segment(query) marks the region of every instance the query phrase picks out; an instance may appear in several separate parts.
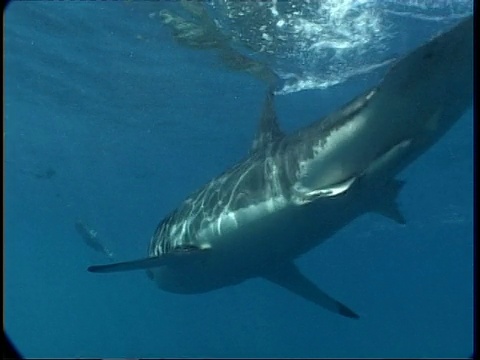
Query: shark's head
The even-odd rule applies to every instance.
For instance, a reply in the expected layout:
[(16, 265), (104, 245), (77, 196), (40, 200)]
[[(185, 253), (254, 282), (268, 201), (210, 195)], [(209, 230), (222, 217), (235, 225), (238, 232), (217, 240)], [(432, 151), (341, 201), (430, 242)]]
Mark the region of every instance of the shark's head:
[[(170, 214), (161, 221), (154, 233), (149, 244), (148, 253), (148, 257), (159, 257), (168, 254), (175, 254), (180, 255), (196, 251), (209, 249), (212, 246), (197, 232), (198, 226), (197, 221), (199, 217), (193, 215), (185, 216), (181, 208)], [(188, 200), (185, 202), (188, 204)]]
[(191, 293), (200, 293), (222, 287), (232, 282), (231, 278), (225, 272), (226, 278), (221, 275), (225, 269), (224, 264), (218, 264), (219, 258), (206, 241), (192, 229), (192, 222), (195, 218), (184, 218), (180, 219), (178, 213), (174, 212), (168, 216), (160, 223), (151, 239), (148, 251), (148, 257), (162, 259), (164, 266), (153, 267), (146, 269), (148, 277), (156, 283), (158, 287), (165, 291), (184, 294)]
[[(230, 207), (220, 207), (221, 201), (216, 202), (213, 206), (207, 206), (211, 197), (218, 192), (213, 190), (217, 181), (212, 181), (209, 185), (185, 200), (182, 205), (162, 220), (155, 231), (151, 239), (148, 250), (148, 259), (159, 259), (164, 266), (153, 266), (147, 270), (147, 274), (163, 290), (176, 293), (200, 293), (243, 281), (254, 273), (258, 267), (255, 261), (256, 255), (263, 252), (259, 250), (261, 243), (256, 241), (255, 232), (259, 225), (239, 228), (242, 219), (250, 214), (243, 214), (242, 209), (237, 213), (229, 211)], [(268, 221), (263, 217), (256, 222), (268, 226)]]
[[(200, 248), (187, 238), (187, 225), (188, 220), (178, 221), (178, 216), (177, 212), (173, 212), (164, 218), (157, 227), (150, 241), (148, 249), (148, 258), (168, 259), (166, 266), (154, 267), (146, 269), (147, 276), (156, 283), (162, 289), (166, 291), (178, 293), (183, 293), (183, 286), (178, 286), (178, 275), (179, 271), (178, 267), (184, 268), (185, 262), (182, 261), (183, 258), (189, 258), (191, 254), (200, 250)], [(189, 268), (189, 262), (186, 262)]]

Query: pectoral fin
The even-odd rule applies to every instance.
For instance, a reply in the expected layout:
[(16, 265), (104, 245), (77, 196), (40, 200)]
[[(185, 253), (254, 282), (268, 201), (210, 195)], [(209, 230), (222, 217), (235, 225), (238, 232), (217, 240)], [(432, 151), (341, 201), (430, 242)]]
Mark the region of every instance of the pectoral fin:
[(160, 257), (150, 257), (152, 258), (147, 258), (130, 261), (111, 264), (90, 266), (87, 270), (94, 273), (102, 273), (119, 272), (137, 270), (147, 269), (149, 268), (163, 266), (168, 264), (169, 260), (168, 258)]
[(344, 305), (321, 290), (311, 281), (302, 274), (300, 272), (294, 263), (288, 263), (272, 272), (262, 276), (266, 279), (326, 309), (333, 312), (349, 318), (360, 318), (357, 314)]
[(146, 258), (125, 262), (111, 264), (90, 266), (87, 270), (94, 273), (101, 273), (120, 272), (146, 269), (187, 262), (195, 261), (200, 259), (204, 259), (204, 255), (208, 253), (209, 247), (201, 248), (190, 245), (183, 245), (175, 248), (172, 252), (164, 254), (160, 256)]

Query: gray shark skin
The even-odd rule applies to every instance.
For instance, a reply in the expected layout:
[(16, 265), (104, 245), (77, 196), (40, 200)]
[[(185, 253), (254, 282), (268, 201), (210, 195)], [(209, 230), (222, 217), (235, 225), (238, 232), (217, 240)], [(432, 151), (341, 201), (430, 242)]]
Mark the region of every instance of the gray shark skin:
[(250, 278), (263, 277), (328, 310), (350, 318), (359, 317), (353, 311), (321, 290), (301, 273), (293, 262), (296, 258), (325, 241), (357, 217), (367, 212), (378, 212), (400, 223), (406, 223), (394, 201), (403, 184), (393, 177), (440, 139), (471, 105), (473, 92), (473, 18), (469, 17), (450, 30), (415, 50), (395, 64), (378, 86), (358, 97), (336, 112), (291, 135), (284, 135), (277, 124), (272, 93), (268, 92), (258, 132), (248, 157), (198, 190), (160, 223), (151, 239), (147, 258), (128, 262), (88, 267), (91, 272), (110, 272), (145, 269), (150, 277), (165, 291), (184, 294), (201, 293), (240, 283)]

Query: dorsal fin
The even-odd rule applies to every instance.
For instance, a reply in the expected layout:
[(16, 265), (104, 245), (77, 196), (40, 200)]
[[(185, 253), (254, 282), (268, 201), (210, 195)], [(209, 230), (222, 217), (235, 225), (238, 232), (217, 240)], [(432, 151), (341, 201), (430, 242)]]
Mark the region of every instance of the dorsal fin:
[(283, 134), (279, 127), (277, 120), (276, 113), (274, 107), (274, 98), (273, 89), (269, 88), (267, 92), (262, 115), (260, 121), (258, 130), (251, 149), (251, 152), (254, 152), (265, 147), (274, 141), (279, 139), (283, 137)]

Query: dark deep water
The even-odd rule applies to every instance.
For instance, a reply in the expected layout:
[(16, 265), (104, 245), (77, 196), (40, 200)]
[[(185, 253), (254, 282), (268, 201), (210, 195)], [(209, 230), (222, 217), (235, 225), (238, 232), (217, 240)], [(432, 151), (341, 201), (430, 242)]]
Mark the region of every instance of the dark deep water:
[[(93, 227), (118, 261), (141, 257), (159, 220), (191, 192), (244, 156), (250, 146), (262, 107), (265, 85), (248, 75), (227, 71), (211, 53), (186, 49), (173, 42), (169, 33), (156, 19), (148, 16), (151, 4), (142, 6), (121, 2), (11, 2), (5, 11), (5, 137), (4, 329), (25, 357), (465, 357), (473, 352), (473, 115), (470, 109), (436, 146), (398, 176), (407, 181), (398, 201), (407, 221), (405, 228), (375, 214), (364, 215), (336, 234), (331, 240), (299, 259), (296, 263), (316, 284), (361, 314), (357, 322), (326, 311), (260, 279), (201, 295), (183, 296), (162, 292), (141, 272), (97, 276), (86, 272), (87, 265), (106, 262), (105, 256), (86, 246), (74, 228), (78, 218)], [(332, 111), (379, 78), (373, 73), (324, 90), (302, 91), (276, 97), (279, 122), (287, 132), (298, 128)], [(450, 25), (429, 22), (393, 41), (402, 53)]]

